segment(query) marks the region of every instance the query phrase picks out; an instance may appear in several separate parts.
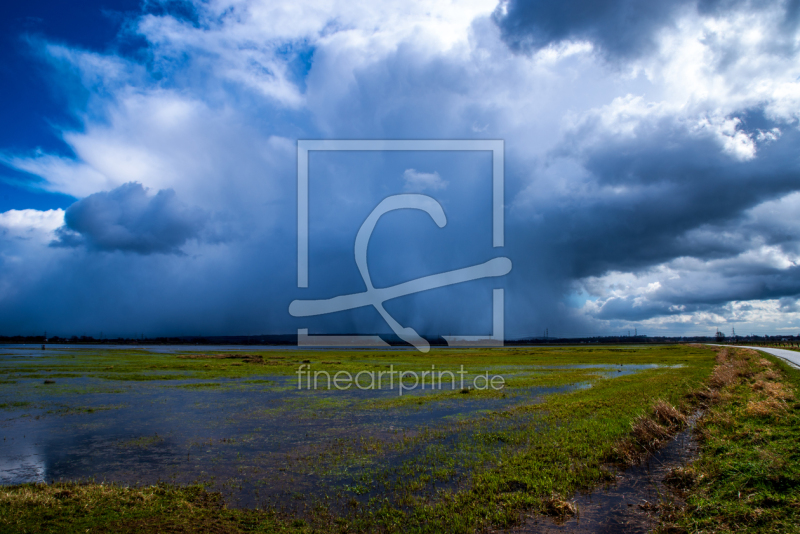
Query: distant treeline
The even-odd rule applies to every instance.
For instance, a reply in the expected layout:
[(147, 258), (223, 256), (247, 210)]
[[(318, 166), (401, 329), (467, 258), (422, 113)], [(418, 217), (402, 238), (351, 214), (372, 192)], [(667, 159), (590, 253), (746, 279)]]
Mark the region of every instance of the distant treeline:
[(786, 343), (791, 345), (800, 343), (800, 336), (775, 335), (755, 336), (726, 336), (718, 334), (711, 336), (646, 336), (642, 335), (634, 336), (602, 336), (578, 338), (536, 338), (506, 341), (507, 345), (578, 344), (663, 344), (688, 343), (720, 343), (745, 345), (750, 344), (757, 345)]
[[(179, 336), (175, 337), (101, 338), (74, 335), (69, 337), (53, 336), (0, 336), (0, 344), (100, 344), (139, 345), (297, 345), (297, 334), (276, 335), (232, 336)], [(530, 345), (579, 344), (640, 344), (705, 343), (713, 342), (747, 344), (774, 344), (787, 343), (791, 345), (800, 344), (800, 336), (773, 335), (757, 336), (723, 336), (719, 334), (710, 336), (679, 337), (638, 335), (634, 336), (605, 336), (562, 338), (550, 337), (526, 338), (506, 340), (505, 345), (526, 346)], [(394, 335), (380, 335), (386, 342), (394, 346), (406, 344)], [(436, 346), (447, 346), (446, 341), (440, 337), (426, 337), (430, 344)]]
[(0, 344), (92, 344), (147, 345), (282, 345), (296, 345), (297, 335), (288, 335), (235, 336), (195, 336), (163, 337), (113, 338), (95, 338), (91, 336), (71, 336), (67, 337), (51, 336), (0, 336)]

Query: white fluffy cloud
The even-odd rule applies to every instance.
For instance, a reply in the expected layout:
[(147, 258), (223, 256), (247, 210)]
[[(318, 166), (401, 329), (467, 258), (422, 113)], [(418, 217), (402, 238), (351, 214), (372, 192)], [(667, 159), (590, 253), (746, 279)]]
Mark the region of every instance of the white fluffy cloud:
[(418, 171), (414, 169), (406, 169), (403, 174), (403, 178), (405, 183), (404, 190), (413, 192), (432, 191), (437, 191), (447, 188), (447, 182), (441, 178), (438, 172), (427, 173)]
[(12, 209), (0, 214), (0, 235), (7, 239), (17, 239), (34, 240), (38, 242), (48, 242), (53, 239), (55, 230), (64, 224), (64, 210), (59, 209), (43, 211), (31, 209), (17, 210)]

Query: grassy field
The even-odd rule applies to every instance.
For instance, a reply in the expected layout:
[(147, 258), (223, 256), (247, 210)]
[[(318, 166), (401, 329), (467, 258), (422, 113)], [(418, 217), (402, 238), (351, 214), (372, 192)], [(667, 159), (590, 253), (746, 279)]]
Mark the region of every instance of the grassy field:
[[(426, 422), (399, 436), (380, 434), (366, 427), (349, 438), (316, 445), (304, 464), (287, 463), (273, 476), (291, 476), (298, 489), (286, 500), (256, 510), (226, 507), (219, 495), (198, 485), (63, 483), (5, 486), (0, 491), (0, 530), (15, 532), (124, 532), (128, 531), (225, 532), (473, 532), (512, 527), (529, 514), (561, 515), (575, 513), (567, 497), (611, 479), (613, 466), (633, 462), (680, 428), (699, 403), (706, 402), (710, 374), (719, 365), (715, 351), (701, 346), (646, 346), (638, 347), (601, 347), (515, 348), (484, 350), (435, 350), (425, 356), (410, 352), (327, 352), (273, 351), (244, 354), (152, 354), (140, 351), (120, 354), (100, 351), (57, 355), (47, 362), (18, 365), (3, 359), (0, 378), (20, 388), (19, 402), (41, 403), (24, 388), (77, 390), (68, 379), (93, 377), (88, 389), (112, 392), (148, 380), (165, 389), (181, 389), (197, 395), (220, 394), (227, 390), (286, 393), (268, 414), (291, 413), (293, 418), (317, 417), (320, 422), (339, 412), (406, 414), (469, 403), (489, 408)], [(501, 390), (441, 390), (428, 395), (343, 397), (302, 395), (292, 381), (300, 363), (322, 370), (359, 372), (368, 369), (457, 369), (462, 365), (474, 376), (485, 371), (506, 376), (506, 387)], [(141, 435), (124, 443), (130, 450), (158, 447), (161, 439)], [(674, 527), (692, 529), (702, 518), (687, 511)], [(311, 473), (324, 477), (306, 492), (302, 480)], [(744, 386), (748, 395), (762, 395), (763, 391)], [(273, 473), (261, 481), (270, 486)], [(743, 396), (738, 390), (721, 395)], [(785, 372), (774, 362), (774, 373)], [(42, 379), (57, 382), (44, 387)], [(70, 416), (92, 418), (91, 413)], [(712, 410), (724, 409), (721, 401)]]
[(701, 457), (688, 469), (678, 469), (672, 480), (678, 488), (686, 493), (687, 504), (664, 521), (663, 532), (759, 532), (792, 533), (800, 532), (800, 401), (800, 372), (774, 356), (747, 349), (725, 349), (720, 351), (712, 381), (720, 390), (710, 408), (697, 427), (701, 445)]

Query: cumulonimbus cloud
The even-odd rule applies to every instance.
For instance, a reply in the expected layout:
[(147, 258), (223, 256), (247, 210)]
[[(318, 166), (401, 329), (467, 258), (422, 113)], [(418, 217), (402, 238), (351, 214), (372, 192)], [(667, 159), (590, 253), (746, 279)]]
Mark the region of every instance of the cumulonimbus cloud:
[(67, 209), (64, 216), (64, 225), (56, 230), (57, 238), (51, 245), (65, 247), (85, 246), (95, 251), (120, 251), (141, 254), (181, 254), (181, 248), (188, 240), (199, 238), (206, 225), (209, 216), (201, 209), (187, 206), (179, 201), (173, 189), (161, 190), (151, 197), (140, 183), (130, 182), (108, 192), (98, 192), (76, 202)]

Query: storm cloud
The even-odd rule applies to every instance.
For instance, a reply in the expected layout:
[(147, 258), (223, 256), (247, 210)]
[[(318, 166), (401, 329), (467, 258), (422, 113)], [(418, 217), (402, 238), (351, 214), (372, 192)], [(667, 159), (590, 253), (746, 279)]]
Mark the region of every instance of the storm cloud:
[(691, 12), (701, 15), (718, 16), (739, 11), (765, 10), (774, 8), (780, 11), (782, 22), (780, 29), (794, 29), (797, 23), (799, 3), (795, 0), (771, 0), (761, 1), (739, 0), (672, 0), (653, 2), (642, 0), (569, 0), (558, 2), (543, 0), (503, 0), (492, 15), (502, 31), (504, 40), (515, 50), (533, 52), (564, 41), (587, 41), (592, 43), (605, 55), (615, 58), (638, 57), (653, 52), (657, 47), (657, 40), (660, 30), (674, 26), (679, 15)]
[(141, 254), (182, 254), (181, 248), (189, 239), (198, 239), (205, 228), (208, 216), (202, 209), (189, 207), (179, 201), (174, 191), (170, 189), (161, 190), (151, 197), (141, 184), (131, 182), (107, 192), (98, 192), (79, 200), (67, 209), (64, 216), (65, 225), (56, 230), (57, 240), (53, 241), (52, 246), (75, 247), (84, 246), (97, 251), (120, 251)]
[[(742, 252), (752, 243), (726, 238), (724, 222), (735, 225), (745, 210), (795, 191), (800, 181), (800, 163), (797, 159), (798, 133), (791, 125), (782, 135), (763, 136), (764, 131), (737, 122), (727, 139), (739, 136), (745, 156), (725, 151), (726, 138), (709, 125), (658, 117), (646, 117), (631, 130), (623, 134), (611, 132), (590, 120), (567, 137), (564, 147), (551, 154), (554, 162), (563, 157), (580, 162), (587, 173), (592, 195), (576, 195), (574, 206), (546, 210), (552, 227), (569, 229), (560, 241), (560, 256), (573, 258), (576, 277), (597, 275), (610, 270), (624, 271), (646, 267), (677, 257), (713, 258)], [(715, 225), (719, 230), (712, 235), (691, 232), (703, 225)], [(765, 132), (780, 132), (775, 123), (769, 122)], [(761, 235), (768, 240), (776, 239), (766, 227)]]

